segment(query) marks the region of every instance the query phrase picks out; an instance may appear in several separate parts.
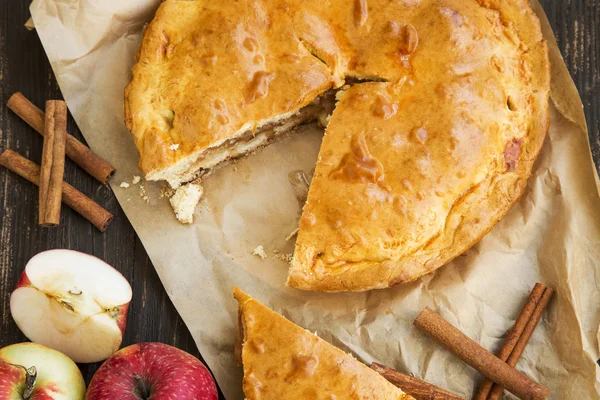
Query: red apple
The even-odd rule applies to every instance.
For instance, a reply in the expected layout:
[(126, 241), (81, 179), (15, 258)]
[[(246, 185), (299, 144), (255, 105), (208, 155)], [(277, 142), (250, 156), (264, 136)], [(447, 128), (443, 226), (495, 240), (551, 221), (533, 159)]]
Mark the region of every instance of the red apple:
[(125, 328), (128, 307), (132, 297), (131, 287), (125, 278), (116, 270), (96, 257), (69, 250), (50, 250), (36, 255), (28, 263), (10, 299), (10, 311), (17, 325), (30, 340), (60, 351), (76, 362), (89, 363), (104, 360), (119, 349)]
[(201, 361), (189, 354), (172, 346), (160, 343), (140, 343), (122, 349), (109, 358), (99, 369), (90, 383), (86, 396), (86, 400), (144, 400), (148, 399), (165, 400), (217, 400), (218, 396), (216, 385), (210, 373)]
[(85, 395), (85, 383), (81, 374), (75, 363), (62, 353), (44, 346), (33, 343), (22, 343), (9, 346), (0, 350), (0, 399), (5, 400), (83, 400)]

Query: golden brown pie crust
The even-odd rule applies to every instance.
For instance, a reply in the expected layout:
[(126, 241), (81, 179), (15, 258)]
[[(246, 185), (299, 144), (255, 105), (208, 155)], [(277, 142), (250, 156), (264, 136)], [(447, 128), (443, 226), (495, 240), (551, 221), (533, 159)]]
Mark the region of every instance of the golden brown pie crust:
[[(168, 179), (190, 160), (252, 128), (286, 117), (315, 100), (331, 87), (344, 88), (327, 128), (302, 219), (287, 285), (305, 290), (354, 291), (382, 288), (415, 279), (440, 267), (472, 246), (495, 225), (522, 194), (548, 128), (549, 61), (538, 20), (526, 0), (240, 0), (236, 2), (166, 0), (159, 8), (145, 35), (126, 95), (126, 120), (141, 155), (140, 164), (148, 179)], [(360, 82), (348, 88), (342, 85), (349, 79), (378, 81)]]
[(330, 71), (302, 45), (291, 24), (281, 23), (287, 19), (285, 7), (271, 7), (270, 1), (188, 1), (170, 0), (161, 4), (146, 31), (132, 73), (132, 80), (125, 90), (125, 119), (140, 154), (140, 167), (149, 180), (169, 179), (179, 171), (204, 151), (238, 135), (271, 122), (278, 116), (292, 113), (307, 105), (331, 86)]
[(239, 317), (242, 345), (241, 355), (244, 368), (243, 389), (247, 400), (324, 399), (415, 400), (410, 396), (405, 394), (377, 373), (347, 354), (317, 336), (293, 323), (260, 303), (236, 287), (233, 293), (239, 304)]
[[(392, 41), (381, 32), (392, 32), (402, 44), (398, 50), (406, 67), (402, 76), (395, 76), (384, 68), (382, 76), (390, 82), (356, 84), (342, 95), (327, 128), (301, 222), (288, 282), (289, 286), (307, 290), (338, 291), (356, 291), (387, 287), (416, 279), (445, 264), (472, 246), (495, 225), (522, 194), (548, 128), (549, 61), (538, 20), (525, 0), (395, 2), (398, 7), (383, 7), (383, 2), (369, 1), (370, 35), (350, 35), (349, 46), (354, 49), (365, 49), (346, 59), (355, 60), (352, 74), (375, 75), (380, 64), (375, 61), (390, 53)], [(340, 9), (331, 12), (344, 22), (343, 32), (353, 31), (351, 13)]]

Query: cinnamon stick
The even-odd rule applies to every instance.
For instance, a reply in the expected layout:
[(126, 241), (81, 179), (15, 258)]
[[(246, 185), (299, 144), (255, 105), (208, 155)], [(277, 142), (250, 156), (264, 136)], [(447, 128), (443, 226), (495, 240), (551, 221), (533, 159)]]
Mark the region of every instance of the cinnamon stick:
[(53, 100), (46, 101), (45, 127), (44, 142), (42, 156), (39, 190), (39, 225), (49, 227), (57, 226), (60, 222), (61, 201), (65, 159), (66, 129), (67, 107), (65, 101)]
[[(67, 183), (65, 181), (62, 186), (62, 201), (93, 224), (102, 232), (104, 232), (112, 220), (113, 216), (106, 210), (89, 198)], [(40, 180), (40, 166), (11, 150), (6, 149), (0, 156), (0, 165), (1, 165), (14, 172), (33, 183), (39, 186)]]
[(453, 394), (423, 380), (407, 375), (400, 372), (377, 363), (372, 363), (371, 368), (377, 372), (390, 382), (403, 391), (417, 400), (464, 400), (466, 399)]
[(533, 381), (507, 364), (497, 357), (486, 350), (436, 313), (429, 308), (425, 308), (414, 322), (415, 326), (444, 346), (472, 367), (491, 380), (501, 384), (509, 391), (524, 400), (542, 400), (548, 398), (549, 390)]
[[(514, 367), (517, 363), (542, 316), (544, 311), (549, 303), (554, 292), (552, 288), (545, 288), (545, 289), (527, 324), (524, 329), (522, 334), (511, 353), (506, 362), (510, 367)], [(494, 384), (488, 397), (488, 400), (497, 400), (502, 396), (504, 389), (500, 384)]]
[[(532, 315), (542, 296), (546, 287), (540, 283), (536, 283), (512, 328), (509, 331), (502, 347), (497, 355), (502, 361), (506, 362), (511, 353), (515, 347)], [(487, 400), (492, 388), (495, 383), (488, 379), (484, 379), (474, 400)]]
[[(115, 169), (100, 157), (94, 153), (86, 146), (71, 135), (67, 133), (66, 144), (66, 155), (101, 183), (106, 184), (109, 178), (115, 173)], [(9, 108), (34, 129), (43, 136), (45, 132), (44, 123), (45, 117), (44, 112), (37, 107), (26, 98), (20, 92), (16, 92), (9, 99), (7, 104)]]

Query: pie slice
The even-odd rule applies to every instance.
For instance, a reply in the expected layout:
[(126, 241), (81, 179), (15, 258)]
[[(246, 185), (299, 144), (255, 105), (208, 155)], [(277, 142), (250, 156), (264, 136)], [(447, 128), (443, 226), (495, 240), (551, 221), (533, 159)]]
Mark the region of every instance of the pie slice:
[(238, 288), (234, 288), (234, 297), (238, 300), (241, 340), (241, 358), (244, 369), (243, 390), (247, 399), (252, 400), (318, 399), (329, 400), (335, 399), (408, 400), (414, 398), (405, 394), (377, 373), (349, 355), (271, 310), (248, 295)]

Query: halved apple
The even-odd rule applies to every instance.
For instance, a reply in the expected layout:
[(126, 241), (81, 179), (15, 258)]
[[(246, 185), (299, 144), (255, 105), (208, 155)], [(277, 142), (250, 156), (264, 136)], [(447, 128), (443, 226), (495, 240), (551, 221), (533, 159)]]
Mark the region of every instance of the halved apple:
[(36, 255), (28, 263), (10, 299), (10, 309), (15, 322), (24, 334), (31, 340), (62, 352), (76, 362), (85, 363), (97, 362), (106, 359), (119, 349), (125, 329), (128, 307), (132, 297), (132, 290), (126, 279), (114, 268), (97, 258), (83, 253), (67, 250), (50, 250)]

